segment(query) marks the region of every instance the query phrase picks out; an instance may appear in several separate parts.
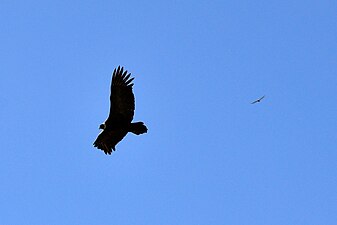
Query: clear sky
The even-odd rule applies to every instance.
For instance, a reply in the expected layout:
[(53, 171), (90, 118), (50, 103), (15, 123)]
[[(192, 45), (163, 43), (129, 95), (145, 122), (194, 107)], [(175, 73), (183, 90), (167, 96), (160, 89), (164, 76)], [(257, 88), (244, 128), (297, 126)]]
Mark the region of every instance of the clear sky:
[[(83, 225), (150, 225), (201, 225), (205, 224), (256, 225), (333, 225), (337, 219), (337, 2), (325, 0), (309, 1), (110, 1), (31, 1), (2, 0), (0, 10), (0, 52), (1, 68), (0, 91), (0, 137), (1, 143), (0, 184), (0, 224), (7, 225)], [(111, 73), (117, 65), (122, 65), (134, 76), (136, 103), (135, 121), (144, 121), (149, 129), (148, 134), (139, 136), (129, 134), (117, 147), (117, 151), (109, 156), (91, 146), (99, 132), (98, 127), (108, 116)], [(250, 102), (264, 95), (265, 100), (252, 106)]]

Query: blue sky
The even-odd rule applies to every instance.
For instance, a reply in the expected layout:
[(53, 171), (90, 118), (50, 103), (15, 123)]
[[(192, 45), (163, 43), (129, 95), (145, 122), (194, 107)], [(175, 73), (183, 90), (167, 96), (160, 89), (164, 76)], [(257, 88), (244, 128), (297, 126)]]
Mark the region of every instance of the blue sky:
[[(179, 224), (248, 224), (299, 225), (336, 224), (337, 194), (337, 91), (336, 61), (337, 57), (337, 5), (335, 1), (41, 1), (12, 1), (2, 1), (0, 9), (0, 58), (1, 62), (0, 103), (0, 137), (1, 143), (0, 184), (0, 224), (20, 225), (25, 224), (45, 225), (74, 224), (154, 224), (158, 225)], [(99, 132), (98, 125), (107, 118), (109, 107), (109, 89), (112, 70), (122, 64), (135, 78), (134, 90), (136, 98), (135, 120), (145, 122), (149, 129), (148, 134), (139, 136), (129, 134), (117, 147), (117, 151), (109, 157), (91, 146)], [(253, 105), (249, 103), (263, 95), (267, 97), (259, 104)]]

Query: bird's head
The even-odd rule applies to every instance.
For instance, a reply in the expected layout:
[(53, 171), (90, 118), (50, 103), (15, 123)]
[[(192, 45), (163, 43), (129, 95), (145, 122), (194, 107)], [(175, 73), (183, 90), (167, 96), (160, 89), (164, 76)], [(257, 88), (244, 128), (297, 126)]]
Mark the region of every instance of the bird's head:
[(104, 124), (100, 124), (99, 129), (100, 129), (104, 130), (106, 127), (106, 125)]

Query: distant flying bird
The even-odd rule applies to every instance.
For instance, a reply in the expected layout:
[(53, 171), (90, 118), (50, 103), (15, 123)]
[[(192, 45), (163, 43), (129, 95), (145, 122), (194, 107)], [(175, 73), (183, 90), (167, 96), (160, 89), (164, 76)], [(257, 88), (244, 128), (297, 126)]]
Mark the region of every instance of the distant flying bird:
[(262, 97), (252, 102), (251, 104), (260, 103), (261, 101), (265, 96), (262, 96)]
[(129, 131), (137, 135), (147, 133), (147, 128), (143, 122), (138, 122), (132, 123), (135, 107), (135, 100), (132, 88), (134, 84), (132, 82), (134, 78), (130, 78), (131, 74), (126, 71), (126, 69), (124, 73), (123, 67), (118, 66), (117, 70), (114, 69), (112, 77), (111, 85), (110, 104), (110, 112), (108, 117), (106, 121), (98, 127), (103, 130), (98, 136), (93, 145), (99, 149), (103, 150), (105, 154), (111, 154), (113, 149), (115, 152), (115, 146), (126, 136)]

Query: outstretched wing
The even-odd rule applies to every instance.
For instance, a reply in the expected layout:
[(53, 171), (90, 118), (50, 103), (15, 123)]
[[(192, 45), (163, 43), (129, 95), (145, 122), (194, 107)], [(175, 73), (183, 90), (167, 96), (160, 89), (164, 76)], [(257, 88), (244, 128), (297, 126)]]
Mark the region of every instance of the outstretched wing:
[(258, 100), (261, 101), (264, 97), (265, 99), (265, 95), (263, 96)]
[(105, 154), (109, 154), (109, 156), (112, 152), (112, 150), (115, 151), (115, 147), (118, 142), (119, 142), (126, 136), (127, 132), (119, 130), (109, 130), (105, 129), (100, 133), (94, 143), (94, 147), (96, 147), (99, 149), (103, 150)]
[(135, 102), (134, 95), (132, 89), (133, 84), (132, 82), (134, 78), (130, 78), (131, 74), (127, 72), (127, 70), (124, 71), (123, 67), (118, 66), (117, 70), (114, 68), (111, 84), (110, 107), (110, 113), (105, 125), (109, 126), (109, 123), (115, 123), (113, 122), (122, 123), (130, 123), (133, 119), (135, 107)]

